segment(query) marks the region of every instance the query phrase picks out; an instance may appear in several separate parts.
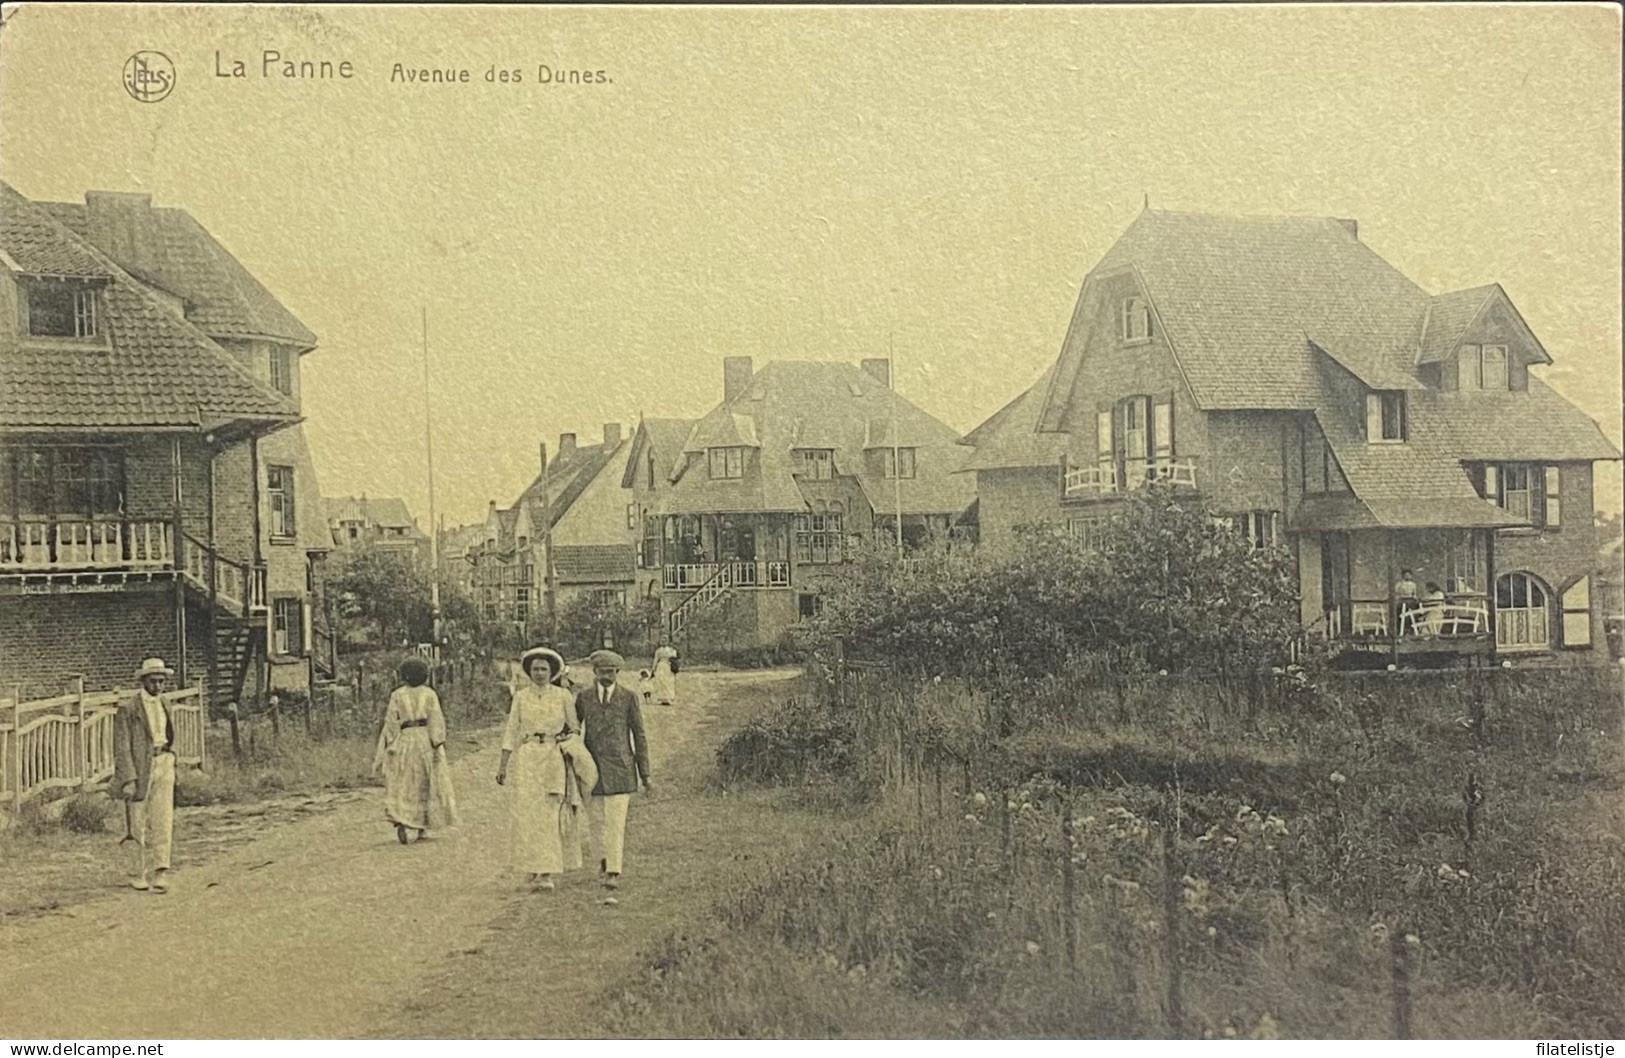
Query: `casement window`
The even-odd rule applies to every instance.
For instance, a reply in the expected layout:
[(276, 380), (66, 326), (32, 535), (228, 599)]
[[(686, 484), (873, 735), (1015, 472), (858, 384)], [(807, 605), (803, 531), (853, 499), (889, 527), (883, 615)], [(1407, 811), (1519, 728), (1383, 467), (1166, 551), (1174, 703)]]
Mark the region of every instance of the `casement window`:
[(1173, 406), (1171, 398), (1166, 400), (1158, 399), (1153, 406), (1151, 439), (1153, 457), (1159, 464), (1172, 460), (1174, 450), (1173, 423)]
[(28, 284), (27, 296), (28, 333), (33, 336), (48, 337), (93, 338), (99, 335), (99, 319), (97, 293), (94, 289), (78, 287), (60, 282), (48, 281)]
[(652, 449), (647, 452), (645, 462), (646, 482), (646, 486), (649, 490), (653, 490), (656, 486), (655, 477), (655, 456)]
[(1546, 589), (1539, 579), (1528, 573), (1514, 572), (1498, 577), (1496, 588), (1496, 636), (1498, 649), (1509, 652), (1547, 649), (1550, 638), (1548, 600)]
[(800, 593), (797, 597), (798, 616), (804, 619), (816, 617), (822, 612), (822, 600), (818, 595), (809, 593)]
[(827, 512), (796, 515), (796, 560), (804, 564), (837, 564), (843, 561), (843, 515)]
[(514, 617), (515, 621), (522, 623), (528, 622), (530, 617), (531, 591), (529, 585), (521, 585), (515, 588)]
[(834, 476), (834, 449), (798, 449), (793, 453), (794, 473), (810, 480), (831, 480)]
[(625, 508), (626, 528), (629, 530), (637, 530), (639, 523), (637, 503), (628, 503)]
[(1239, 535), (1246, 540), (1252, 549), (1258, 550), (1273, 546), (1279, 542), (1279, 528), (1280, 512), (1269, 510), (1254, 510), (1230, 516), (1229, 526)]
[(1100, 481), (1103, 486), (1108, 482), (1115, 486), (1117, 481), (1114, 439), (1114, 416), (1110, 406), (1097, 411), (1097, 463), (1100, 474)]
[(1406, 416), (1405, 395), (1403, 391), (1375, 391), (1366, 396), (1366, 438), (1369, 443), (1382, 443), (1403, 442), (1406, 438)]
[(1143, 298), (1132, 297), (1125, 300), (1122, 305), (1121, 328), (1122, 337), (1125, 342), (1134, 343), (1148, 341), (1152, 334), (1152, 320), (1150, 306)]
[(301, 600), (296, 597), (280, 597), (272, 600), (271, 653), (281, 656), (298, 656), (304, 653), (303, 632), (303, 617)]
[(1574, 649), (1592, 647), (1592, 637), (1589, 593), (1590, 577), (1585, 575), (1561, 592), (1562, 645)]
[(913, 479), (916, 475), (916, 449), (911, 447), (884, 449), (884, 478), (889, 479)]
[(661, 532), (660, 519), (646, 516), (643, 521), (643, 529), (642, 546), (639, 556), (640, 568), (657, 568), (661, 561)]
[(1562, 475), (1560, 466), (1522, 463), (1487, 464), (1473, 473), (1475, 483), (1481, 484), (1481, 495), (1512, 515), (1549, 531), (1560, 528), (1562, 521)]
[(288, 349), (274, 348), (269, 353), (271, 384), (277, 391), (286, 395), (291, 395), (293, 391), (292, 375), (293, 371), (293, 363), (292, 354)]
[(1446, 590), (1453, 594), (1475, 594), (1485, 589), (1484, 579), (1485, 559), (1483, 534), (1475, 531), (1469, 531), (1462, 534), (1452, 545), (1446, 556)]
[[(1132, 397), (1122, 403), (1122, 416), (1125, 460), (1130, 464), (1148, 457), (1150, 453), (1149, 442), (1150, 435), (1148, 417), (1149, 397)], [(1128, 476), (1131, 484), (1143, 479), (1144, 475), (1130, 472)]]
[(4, 498), (13, 502), (17, 513), (24, 516), (75, 515), (88, 517), (123, 513), (124, 505), (124, 465), (122, 449), (90, 446), (43, 446), (16, 448), (12, 453), (13, 496)]
[(1509, 390), (1509, 364), (1507, 347), (1503, 345), (1481, 345), (1469, 344), (1461, 347), (1458, 353), (1458, 389), (1463, 390), (1477, 389), (1490, 390)]
[(708, 448), (709, 475), (710, 479), (739, 479), (744, 476), (745, 448), (735, 446), (733, 447)]
[(291, 538), (296, 534), (294, 480), (293, 467), (286, 466), (268, 465), (266, 469), (267, 493), (269, 509), (269, 533), (274, 538)]

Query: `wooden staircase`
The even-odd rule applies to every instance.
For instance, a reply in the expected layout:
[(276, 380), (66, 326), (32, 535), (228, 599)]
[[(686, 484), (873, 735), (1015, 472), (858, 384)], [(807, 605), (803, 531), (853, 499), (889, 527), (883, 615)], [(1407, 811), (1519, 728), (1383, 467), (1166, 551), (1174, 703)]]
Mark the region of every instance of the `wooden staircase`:
[(710, 606), (734, 588), (734, 563), (724, 562), (719, 565), (717, 571), (667, 616), (667, 630), (673, 638), (681, 638), (689, 620), (695, 613)]
[(208, 681), (210, 711), (223, 711), (233, 702), (241, 703), (251, 667), (264, 655), (266, 644), (266, 627), (263, 619), (245, 618), (222, 613), (216, 615), (214, 633), (214, 655)]

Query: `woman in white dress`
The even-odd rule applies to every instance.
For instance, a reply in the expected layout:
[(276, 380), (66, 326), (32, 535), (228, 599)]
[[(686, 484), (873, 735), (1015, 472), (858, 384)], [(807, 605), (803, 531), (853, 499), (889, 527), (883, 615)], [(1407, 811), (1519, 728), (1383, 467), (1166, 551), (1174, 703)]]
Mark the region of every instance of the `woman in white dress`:
[(562, 656), (547, 647), (535, 647), (522, 654), (521, 665), (529, 682), (516, 688), (504, 734), (497, 783), (510, 787), (511, 859), (513, 867), (526, 873), (528, 882), (540, 890), (554, 890), (553, 874), (581, 866), (581, 835), (576, 823), (583, 782), (590, 790), (598, 774), (581, 740), (582, 727), (576, 711), (573, 693), (556, 684), (566, 668)]
[(664, 643), (655, 651), (651, 678), (653, 695), (657, 703), (663, 705), (675, 705), (677, 700), (675, 681), (678, 653), (671, 645)]
[(395, 826), (398, 840), (406, 845), (410, 829), (420, 840), (428, 829), (456, 825), (457, 815), (444, 747), (448, 732), (437, 693), (427, 685), (428, 667), (420, 658), (410, 658), (399, 668), (403, 685), (395, 689), (389, 699), (375, 754), (373, 770), (384, 772), (386, 817)]

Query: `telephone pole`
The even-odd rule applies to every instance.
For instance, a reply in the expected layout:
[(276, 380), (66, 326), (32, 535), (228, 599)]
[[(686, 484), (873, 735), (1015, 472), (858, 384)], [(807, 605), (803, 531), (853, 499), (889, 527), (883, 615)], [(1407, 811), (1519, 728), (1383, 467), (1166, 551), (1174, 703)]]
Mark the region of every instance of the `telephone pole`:
[(425, 305), (422, 309), (422, 353), (426, 460), (427, 465), (430, 538), (430, 577), (432, 629), (431, 658), (437, 662), (441, 638), (441, 615), (439, 585), (439, 532), (437, 519), (432, 438), (432, 409), (427, 321), (427, 310)]

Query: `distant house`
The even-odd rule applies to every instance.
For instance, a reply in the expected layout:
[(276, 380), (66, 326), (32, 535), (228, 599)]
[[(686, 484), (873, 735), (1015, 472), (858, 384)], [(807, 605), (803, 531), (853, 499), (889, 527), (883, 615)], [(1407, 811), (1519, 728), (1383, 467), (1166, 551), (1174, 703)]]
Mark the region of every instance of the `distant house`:
[(635, 512), (642, 524), (640, 550), (645, 591), (652, 592), (657, 571), (667, 634), (677, 638), (704, 637), (721, 646), (771, 645), (793, 624), (816, 611), (820, 594), (850, 556), (853, 543), (877, 532), (895, 541), (899, 523), (906, 547), (952, 532), (974, 500), (974, 482), (960, 471), (966, 455), (956, 432), (893, 390), (888, 359), (869, 359), (860, 364), (777, 360), (756, 373), (750, 357), (728, 357), (723, 363), (723, 401), (691, 425), (681, 441), (682, 420), (664, 420), (640, 430), (622, 482), (633, 490)]
[[(1156, 480), (1185, 491), (1258, 546), (1285, 545), (1296, 555), (1304, 624), (1345, 651), (1388, 657), (1455, 655), (1481, 660), (1501, 655), (1597, 654), (1604, 633), (1592, 590), (1596, 552), (1592, 491), (1593, 463), (1621, 456), (1591, 420), (1539, 379), (1550, 358), (1500, 285), (1430, 295), (1362, 244), (1353, 221), (1289, 217), (1241, 218), (1147, 210), (1086, 277), (1058, 361), (1036, 386), (970, 434), (983, 540), (1005, 540), (1016, 525), (1049, 522), (1086, 539), (1132, 491)], [(1407, 568), (1420, 588), (1434, 582), (1444, 597), (1420, 608), (1396, 597), (1395, 586)]]
[(322, 652), (311, 649), (317, 631), (312, 606), (317, 560), (331, 548), (313, 467), (300, 427), (300, 360), (317, 339), (185, 210), (152, 207), (149, 195), (88, 192), (84, 203), (36, 203), (0, 184), (0, 641), (0, 682), (55, 688), (76, 672), (93, 688), (126, 686), (143, 656), (164, 655), (185, 682), (205, 682), (216, 704), (277, 689), (304, 689)]
[(439, 531), (438, 551), (441, 583), (450, 590), (470, 600), (474, 601), (473, 579), (476, 556), (485, 537), (485, 524), (461, 526)]
[(549, 591), (556, 592), (554, 604), (559, 610), (584, 593), (626, 602), (634, 585), (636, 528), (628, 514), (628, 497), (621, 486), (629, 445), (618, 422), (604, 425), (601, 444), (579, 445), (575, 433), (561, 434), (557, 456), (549, 461), (545, 446), (541, 446), (539, 474), (510, 507), (499, 509), (492, 501), (479, 543), (471, 551), (472, 595), (485, 619), (528, 631), (544, 628)]
[(394, 497), (362, 497), (325, 498), (324, 507), (334, 546), (341, 552), (365, 548), (400, 554), (415, 565), (427, 564), (428, 536), (421, 531), (402, 499)]

